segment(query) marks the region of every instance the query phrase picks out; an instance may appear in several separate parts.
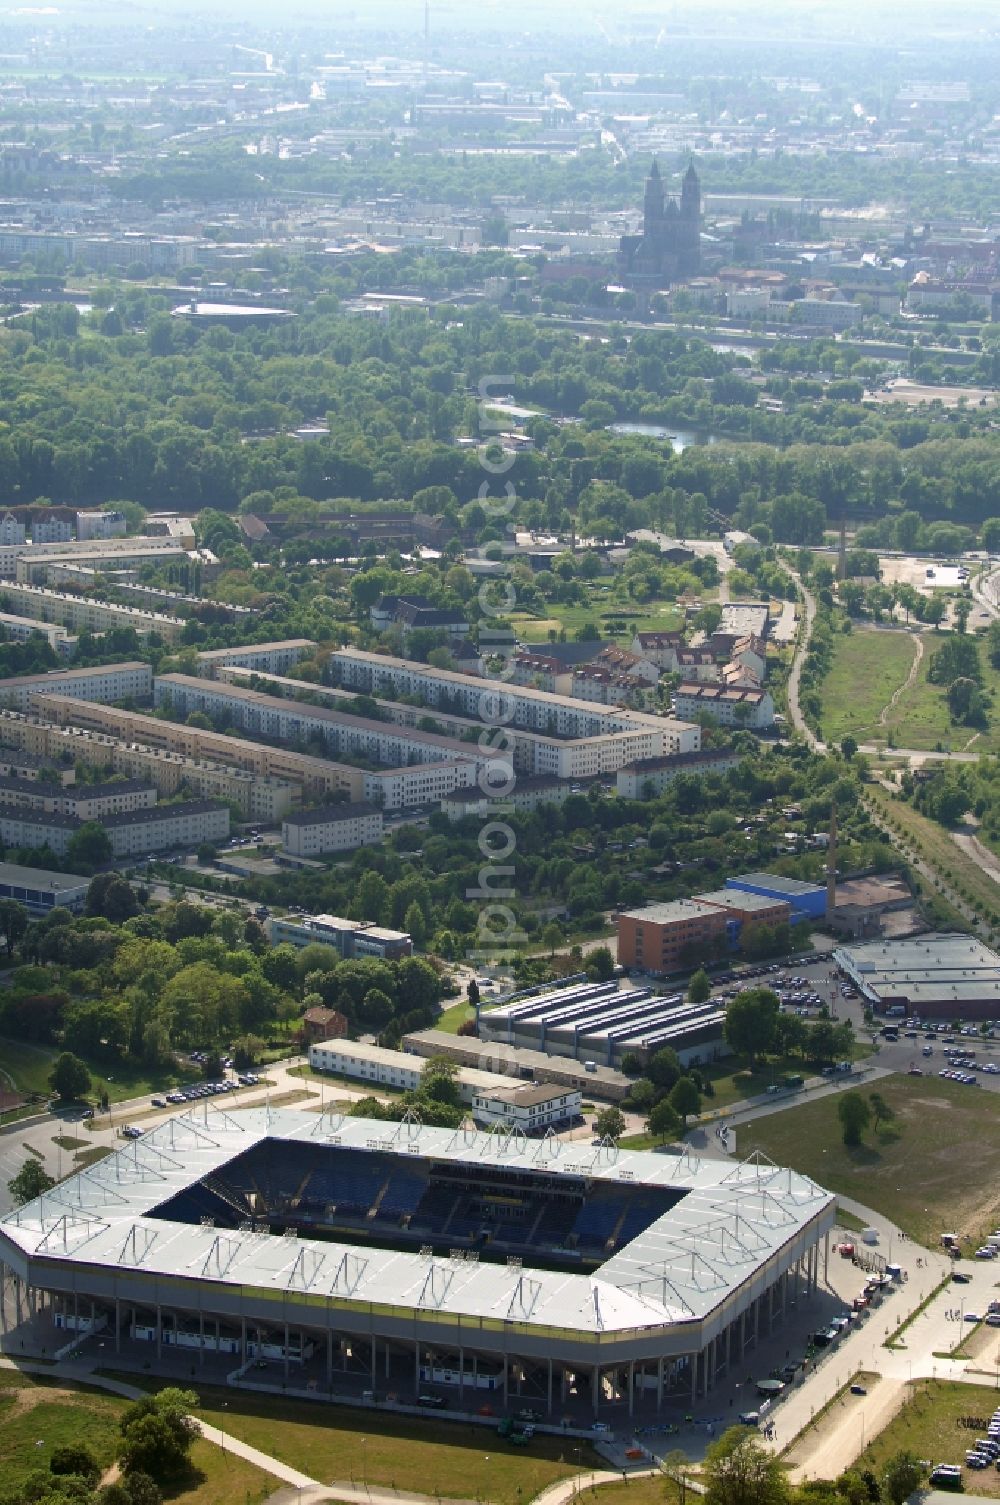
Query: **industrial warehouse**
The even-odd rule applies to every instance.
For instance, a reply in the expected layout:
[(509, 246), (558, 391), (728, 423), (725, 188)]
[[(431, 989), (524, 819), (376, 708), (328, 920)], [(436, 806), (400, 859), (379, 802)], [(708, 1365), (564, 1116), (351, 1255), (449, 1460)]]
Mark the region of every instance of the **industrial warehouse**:
[(57, 1352), (97, 1336), (106, 1349), (159, 1366), (164, 1354), (185, 1349), (196, 1363), (223, 1356), (233, 1384), (253, 1365), (274, 1366), (286, 1385), (314, 1396), (336, 1393), (412, 1403), (428, 1384), (447, 1387), (455, 1409), (477, 1409), (486, 1390), (504, 1403), (529, 1398), (549, 1416), (569, 1409), (584, 1425), (622, 1407), (629, 1415), (658, 1413), (666, 1403), (686, 1408), (732, 1373), (745, 1374), (748, 1351), (817, 1289), (821, 1251), (835, 1222), (836, 1199), (810, 1179), (762, 1160), (738, 1163), (558, 1142), (552, 1134), (535, 1141), (516, 1130), (436, 1129), (405, 1120), (392, 1124), (322, 1113), (307, 1124), (300, 1113), (262, 1108), (232, 1114), (201, 1103), (56, 1187), (0, 1222), (0, 1283), (18, 1326), (31, 1321)]
[(916, 1017), (937, 1020), (995, 1020), (1000, 1018), (1000, 955), (971, 935), (956, 933), (937, 933), (899, 941), (883, 940), (835, 951), (834, 960), (876, 1010), (901, 1010)]
[(687, 1004), (681, 994), (660, 996), (647, 986), (620, 990), (615, 980), (604, 983), (583, 983), (547, 991), (535, 991), (479, 1014), (479, 1038), (484, 1044), (497, 1043), (616, 1067), (627, 1052), (645, 1057), (666, 1046), (672, 1047), (684, 1063), (722, 1053), (725, 1012), (717, 1003)]

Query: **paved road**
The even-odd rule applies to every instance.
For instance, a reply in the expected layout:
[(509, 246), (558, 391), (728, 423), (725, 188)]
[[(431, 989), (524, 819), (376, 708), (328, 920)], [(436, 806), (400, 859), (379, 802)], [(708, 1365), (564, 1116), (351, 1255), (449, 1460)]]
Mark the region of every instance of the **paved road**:
[(789, 716), (793, 727), (803, 738), (812, 750), (820, 752), (827, 750), (824, 745), (809, 728), (801, 711), (799, 700), (801, 672), (810, 642), (817, 609), (815, 598), (807, 588), (798, 573), (789, 568), (789, 572), (802, 594), (804, 606), (804, 620), (790, 670), (786, 690)]

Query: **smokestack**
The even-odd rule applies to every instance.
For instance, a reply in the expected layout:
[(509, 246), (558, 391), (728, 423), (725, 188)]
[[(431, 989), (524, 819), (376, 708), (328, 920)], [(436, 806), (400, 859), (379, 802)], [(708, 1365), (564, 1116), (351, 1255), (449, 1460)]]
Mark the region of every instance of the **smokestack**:
[(828, 921), (832, 919), (836, 906), (837, 884), (837, 816), (836, 803), (831, 809), (827, 863), (826, 912)]

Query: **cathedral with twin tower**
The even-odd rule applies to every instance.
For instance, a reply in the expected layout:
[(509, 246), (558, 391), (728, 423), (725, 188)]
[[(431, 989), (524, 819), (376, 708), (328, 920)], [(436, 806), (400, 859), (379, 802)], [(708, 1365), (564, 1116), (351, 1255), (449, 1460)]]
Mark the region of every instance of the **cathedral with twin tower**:
[(697, 275), (700, 269), (701, 188), (699, 178), (692, 163), (684, 175), (679, 202), (672, 197), (666, 199), (657, 161), (654, 157), (645, 188), (642, 234), (622, 236), (618, 255), (618, 272), (622, 279), (633, 283), (672, 282)]

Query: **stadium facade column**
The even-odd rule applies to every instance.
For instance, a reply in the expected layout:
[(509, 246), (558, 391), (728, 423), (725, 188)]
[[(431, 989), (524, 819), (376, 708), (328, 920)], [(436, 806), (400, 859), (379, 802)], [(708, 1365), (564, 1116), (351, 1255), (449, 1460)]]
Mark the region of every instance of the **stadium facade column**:
[(7, 1268), (4, 1262), (0, 1260), (0, 1319), (4, 1319), (6, 1315), (6, 1294)]
[(509, 1363), (506, 1351), (502, 1356), (503, 1372), (503, 1397), (505, 1409), (508, 1405), (509, 1385)]
[(732, 1338), (733, 1324), (731, 1320), (726, 1329), (726, 1354), (725, 1365), (727, 1374), (731, 1367)]
[(697, 1400), (698, 1368), (699, 1357), (696, 1350), (691, 1356), (691, 1393), (690, 1397), (692, 1408)]
[(161, 1359), (162, 1351), (162, 1308), (158, 1303), (156, 1306), (156, 1326), (157, 1360)]
[(415, 1392), (419, 1394), (420, 1384), (420, 1344), (419, 1339), (416, 1339), (414, 1348), (415, 1368), (414, 1378)]
[(284, 1325), (284, 1361), (283, 1368), (284, 1380), (287, 1385), (289, 1377), (289, 1344), (290, 1338), (288, 1321)]
[(460, 1342), (458, 1348), (459, 1370), (459, 1394), (460, 1404), (464, 1399), (464, 1383), (465, 1363), (464, 1348)]
[(592, 1369), (592, 1398), (593, 1414), (595, 1418), (598, 1416), (599, 1408), (600, 1386), (600, 1365), (594, 1365)]
[(628, 1414), (631, 1418), (634, 1413), (635, 1366), (634, 1360), (629, 1360), (627, 1374), (628, 1392)]
[(547, 1413), (551, 1414), (553, 1407), (553, 1361), (550, 1355), (547, 1361)]
[(116, 1297), (115, 1302), (115, 1350), (116, 1354), (120, 1354), (121, 1348), (121, 1304), (120, 1299)]
[(664, 1360), (661, 1356), (657, 1361), (656, 1405), (658, 1412), (662, 1407), (664, 1383)]
[(199, 1365), (204, 1365), (205, 1341), (204, 1318), (204, 1310), (200, 1306), (199, 1311)]
[(326, 1338), (326, 1378), (328, 1388), (332, 1390), (333, 1378), (333, 1332), (331, 1328), (328, 1328)]
[(374, 1391), (376, 1385), (377, 1365), (377, 1339), (373, 1332), (371, 1342), (371, 1363), (370, 1367), (371, 1377), (371, 1386)]
[(824, 1243), (823, 1272), (824, 1285), (828, 1283), (828, 1273), (830, 1249), (830, 1230), (826, 1231)]
[(241, 1363), (246, 1363), (247, 1359), (247, 1324), (245, 1315), (241, 1315)]

